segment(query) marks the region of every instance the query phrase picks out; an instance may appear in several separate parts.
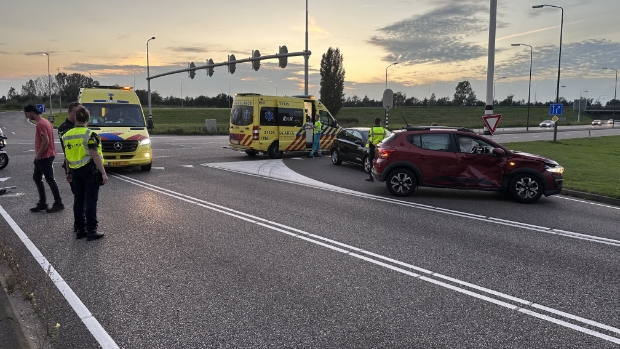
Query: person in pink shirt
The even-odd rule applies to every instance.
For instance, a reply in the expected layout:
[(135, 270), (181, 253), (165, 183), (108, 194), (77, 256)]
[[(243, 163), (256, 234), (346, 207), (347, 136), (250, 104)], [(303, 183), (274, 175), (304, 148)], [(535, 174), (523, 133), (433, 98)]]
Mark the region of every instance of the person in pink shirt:
[[(53, 166), (53, 162), (57, 153), (55, 149), (53, 126), (49, 121), (41, 117), (41, 112), (35, 107), (31, 105), (24, 106), (24, 113), (26, 118), (36, 123), (35, 140), (35, 155), (33, 179), (37, 187), (39, 196), (39, 201), (36, 206), (30, 209), (33, 212), (38, 212), (45, 211), (49, 213), (57, 212), (64, 209), (64, 208), (57, 184), (54, 177)], [(45, 189), (42, 179), (43, 175), (54, 197), (54, 202), (51, 208), (47, 205)]]

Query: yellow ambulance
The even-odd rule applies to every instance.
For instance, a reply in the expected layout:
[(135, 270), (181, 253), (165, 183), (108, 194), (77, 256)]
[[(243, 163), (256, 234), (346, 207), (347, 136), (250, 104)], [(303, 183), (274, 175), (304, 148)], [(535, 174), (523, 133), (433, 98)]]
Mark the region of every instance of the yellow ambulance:
[(102, 148), (105, 167), (128, 167), (139, 166), (142, 171), (150, 171), (152, 164), (152, 152), (151, 143), (140, 102), (135, 92), (130, 87), (105, 86), (80, 88), (78, 100), (90, 113), (88, 127), (99, 135), (102, 141)]
[(322, 134), (320, 139), (321, 149), (330, 149), (335, 137), (341, 129), (334, 118), (323, 104), (310, 95), (294, 96), (271, 96), (254, 93), (239, 93), (234, 96), (230, 117), (229, 140), (230, 147), (236, 150), (243, 150), (249, 155), (255, 155), (261, 152), (273, 159), (281, 158), (284, 152), (293, 151), (310, 151), (312, 147), (312, 128), (306, 133), (306, 122), (313, 124), (319, 118), (322, 124)]

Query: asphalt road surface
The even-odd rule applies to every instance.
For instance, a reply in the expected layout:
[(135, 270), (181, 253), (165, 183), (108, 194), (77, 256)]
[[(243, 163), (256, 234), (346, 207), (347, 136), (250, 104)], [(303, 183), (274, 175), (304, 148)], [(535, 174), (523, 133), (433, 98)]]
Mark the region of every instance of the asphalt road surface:
[(110, 171), (110, 181), (100, 191), (99, 211), (100, 231), (107, 235), (99, 241), (75, 240), (72, 232), (71, 193), (61, 174), (61, 153), (54, 166), (67, 210), (53, 214), (28, 212), (38, 199), (32, 175), (34, 126), (28, 124), (21, 113), (0, 113), (0, 124), (8, 138), (9, 166), (0, 171), (0, 186), (18, 187), (0, 198), (0, 237), (22, 262), (22, 272), (36, 290), (40, 313), (62, 326), (55, 340), (61, 348), (422, 348), (617, 348), (620, 343), (620, 231), (620, 208), (561, 196), (543, 197), (534, 205), (523, 205), (500, 193), (420, 188), (410, 198), (392, 198), (383, 183), (368, 183), (361, 167), (347, 164), (332, 166), (329, 157), (306, 159), (304, 154), (287, 154), (279, 161), (225, 149), (227, 137), (153, 136), (154, 162), (151, 172), (128, 169)]

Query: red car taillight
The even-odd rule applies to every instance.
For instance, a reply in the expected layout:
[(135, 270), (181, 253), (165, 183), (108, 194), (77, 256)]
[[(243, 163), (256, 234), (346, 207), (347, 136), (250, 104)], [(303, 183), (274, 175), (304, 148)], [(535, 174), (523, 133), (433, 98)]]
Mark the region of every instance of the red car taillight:
[(388, 158), (389, 155), (395, 151), (396, 150), (390, 149), (378, 149), (379, 157), (380, 158), (384, 159)]
[(259, 126), (253, 126), (253, 128), (252, 132), (253, 138), (251, 139), (255, 140), (258, 140), (259, 138)]

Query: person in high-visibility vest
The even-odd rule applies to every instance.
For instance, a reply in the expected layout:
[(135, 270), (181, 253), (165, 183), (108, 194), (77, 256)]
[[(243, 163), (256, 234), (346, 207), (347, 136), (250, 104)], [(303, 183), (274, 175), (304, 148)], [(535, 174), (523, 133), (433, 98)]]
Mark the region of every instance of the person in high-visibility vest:
[(320, 139), (322, 132), (322, 124), (318, 116), (316, 116), (316, 120), (314, 124), (314, 136), (312, 148), (310, 154), (306, 157), (313, 158), (313, 153), (317, 152), (316, 153), (317, 158), (318, 157), (322, 157), (320, 143)]
[(77, 229), (76, 236), (77, 240), (86, 236), (88, 241), (102, 238), (104, 234), (98, 233), (97, 206), (99, 187), (107, 183), (108, 179), (103, 163), (102, 146), (99, 136), (87, 127), (90, 116), (88, 110), (80, 104), (75, 113), (76, 120), (75, 126), (64, 134), (62, 139), (64, 144), (65, 160), (68, 169), (67, 181), (73, 183), (74, 195), (74, 203), (73, 207), (74, 217), (74, 225)]
[(369, 149), (369, 153), (368, 158), (371, 164), (371, 170), (370, 168), (369, 178), (366, 179), (366, 181), (374, 181), (372, 174), (372, 165), (375, 155), (375, 150), (376, 146), (383, 140), (388, 133), (386, 129), (380, 126), (381, 119), (377, 117), (374, 120), (375, 125), (369, 130), (369, 134), (368, 141), (366, 145)]

